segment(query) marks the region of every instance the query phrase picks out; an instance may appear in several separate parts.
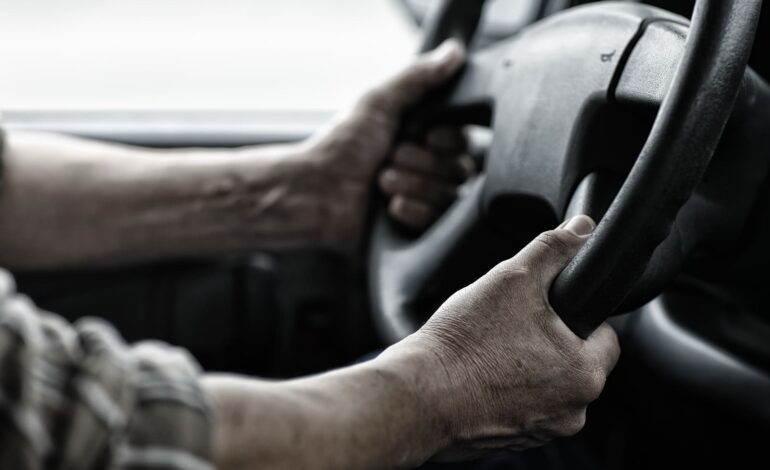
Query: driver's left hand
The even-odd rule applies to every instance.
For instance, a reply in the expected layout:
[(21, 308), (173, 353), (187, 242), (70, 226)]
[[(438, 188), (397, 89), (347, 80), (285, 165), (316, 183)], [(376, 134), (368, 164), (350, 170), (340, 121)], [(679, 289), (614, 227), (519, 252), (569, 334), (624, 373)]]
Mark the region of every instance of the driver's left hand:
[(418, 102), (428, 92), (452, 77), (464, 63), (465, 51), (458, 42), (448, 41), (434, 51), (421, 56), (394, 77), (364, 95), (355, 105), (307, 142), (306, 146), (322, 189), (322, 197), (328, 200), (323, 238), (327, 246), (348, 251), (356, 248), (362, 237), (374, 183), (388, 199), (389, 214), (397, 221), (414, 229), (424, 230), (453, 202), (458, 187), (473, 172), (473, 163), (466, 153), (467, 143), (461, 128), (439, 127), (431, 130), (421, 142), (395, 143), (403, 112)]

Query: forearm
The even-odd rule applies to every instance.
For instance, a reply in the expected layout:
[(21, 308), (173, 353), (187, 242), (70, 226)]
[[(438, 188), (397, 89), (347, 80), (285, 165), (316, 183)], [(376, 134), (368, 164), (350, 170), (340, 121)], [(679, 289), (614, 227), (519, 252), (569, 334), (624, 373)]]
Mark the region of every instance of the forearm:
[(30, 269), (112, 264), (178, 256), (204, 256), (264, 248), (283, 248), (318, 244), (326, 203), (314, 192), (317, 184), (310, 175), (300, 147), (290, 146), (228, 150), (158, 150), (110, 144), (60, 136), (8, 132), (4, 155), (3, 187), (0, 193), (0, 265), (13, 268)]
[(366, 469), (373, 468), (414, 468), (447, 444), (446, 433), (438, 407), (429, 397), (430, 384), (422, 383), (427, 365), (417, 356), (402, 356), (397, 359), (378, 360), (314, 377), (286, 382), (262, 382), (239, 378), (211, 377), (204, 381), (204, 386), (215, 399), (218, 421), (215, 433), (215, 458), (220, 469), (270, 468)]

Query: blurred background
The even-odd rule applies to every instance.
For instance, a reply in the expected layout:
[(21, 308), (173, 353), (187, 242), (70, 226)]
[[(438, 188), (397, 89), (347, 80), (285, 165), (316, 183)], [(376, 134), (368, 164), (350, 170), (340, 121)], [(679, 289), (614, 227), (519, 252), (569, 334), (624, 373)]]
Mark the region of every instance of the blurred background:
[[(0, 76), (0, 106), (5, 110), (219, 110), (330, 111), (345, 105), (367, 88), (407, 62), (416, 48), (419, 31), (417, 22), (430, 0), (113, 0), (0, 0), (0, 54), (4, 59)], [(489, 16), (515, 24), (524, 23), (541, 2), (536, 0), (494, 1)]]
[(0, 80), (0, 102), (4, 109), (91, 110), (119, 109), (126, 110), (227, 110), (260, 109), (283, 110), (334, 110), (409, 59), (416, 43), (417, 27), (402, 7), (394, 0), (282, 0), (277, 2), (262, 0), (4, 0), (0, 1), (0, 54), (4, 58)]

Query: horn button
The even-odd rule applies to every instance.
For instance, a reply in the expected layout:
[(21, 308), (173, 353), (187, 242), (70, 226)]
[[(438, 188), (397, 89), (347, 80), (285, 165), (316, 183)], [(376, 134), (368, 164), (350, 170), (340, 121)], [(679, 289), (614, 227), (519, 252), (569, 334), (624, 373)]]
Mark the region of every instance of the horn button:
[(510, 220), (514, 214), (529, 214), (546, 224), (564, 216), (576, 187), (591, 170), (577, 155), (593, 115), (612, 100), (613, 92), (622, 74), (626, 59), (648, 24), (659, 21), (682, 22), (679, 18), (659, 9), (638, 5), (604, 3), (601, 9), (589, 7), (577, 8), (531, 27), (519, 35), (475, 55), (462, 81), (475, 84), (476, 91), (459, 82), (456, 96), (464, 98), (456, 104), (465, 107), (484, 102), (490, 109), (489, 117), (495, 140), (486, 164), (487, 175), (482, 197), (483, 212), (490, 221)]

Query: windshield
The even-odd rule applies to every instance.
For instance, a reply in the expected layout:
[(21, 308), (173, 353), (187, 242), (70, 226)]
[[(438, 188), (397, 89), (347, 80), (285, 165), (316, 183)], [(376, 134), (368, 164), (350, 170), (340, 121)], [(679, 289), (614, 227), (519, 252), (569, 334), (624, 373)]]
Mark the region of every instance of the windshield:
[(410, 59), (416, 47), (418, 31), (398, 1), (389, 0), (0, 0), (0, 54), (4, 60), (0, 77), (0, 110), (279, 110), (327, 111), (337, 109)]

